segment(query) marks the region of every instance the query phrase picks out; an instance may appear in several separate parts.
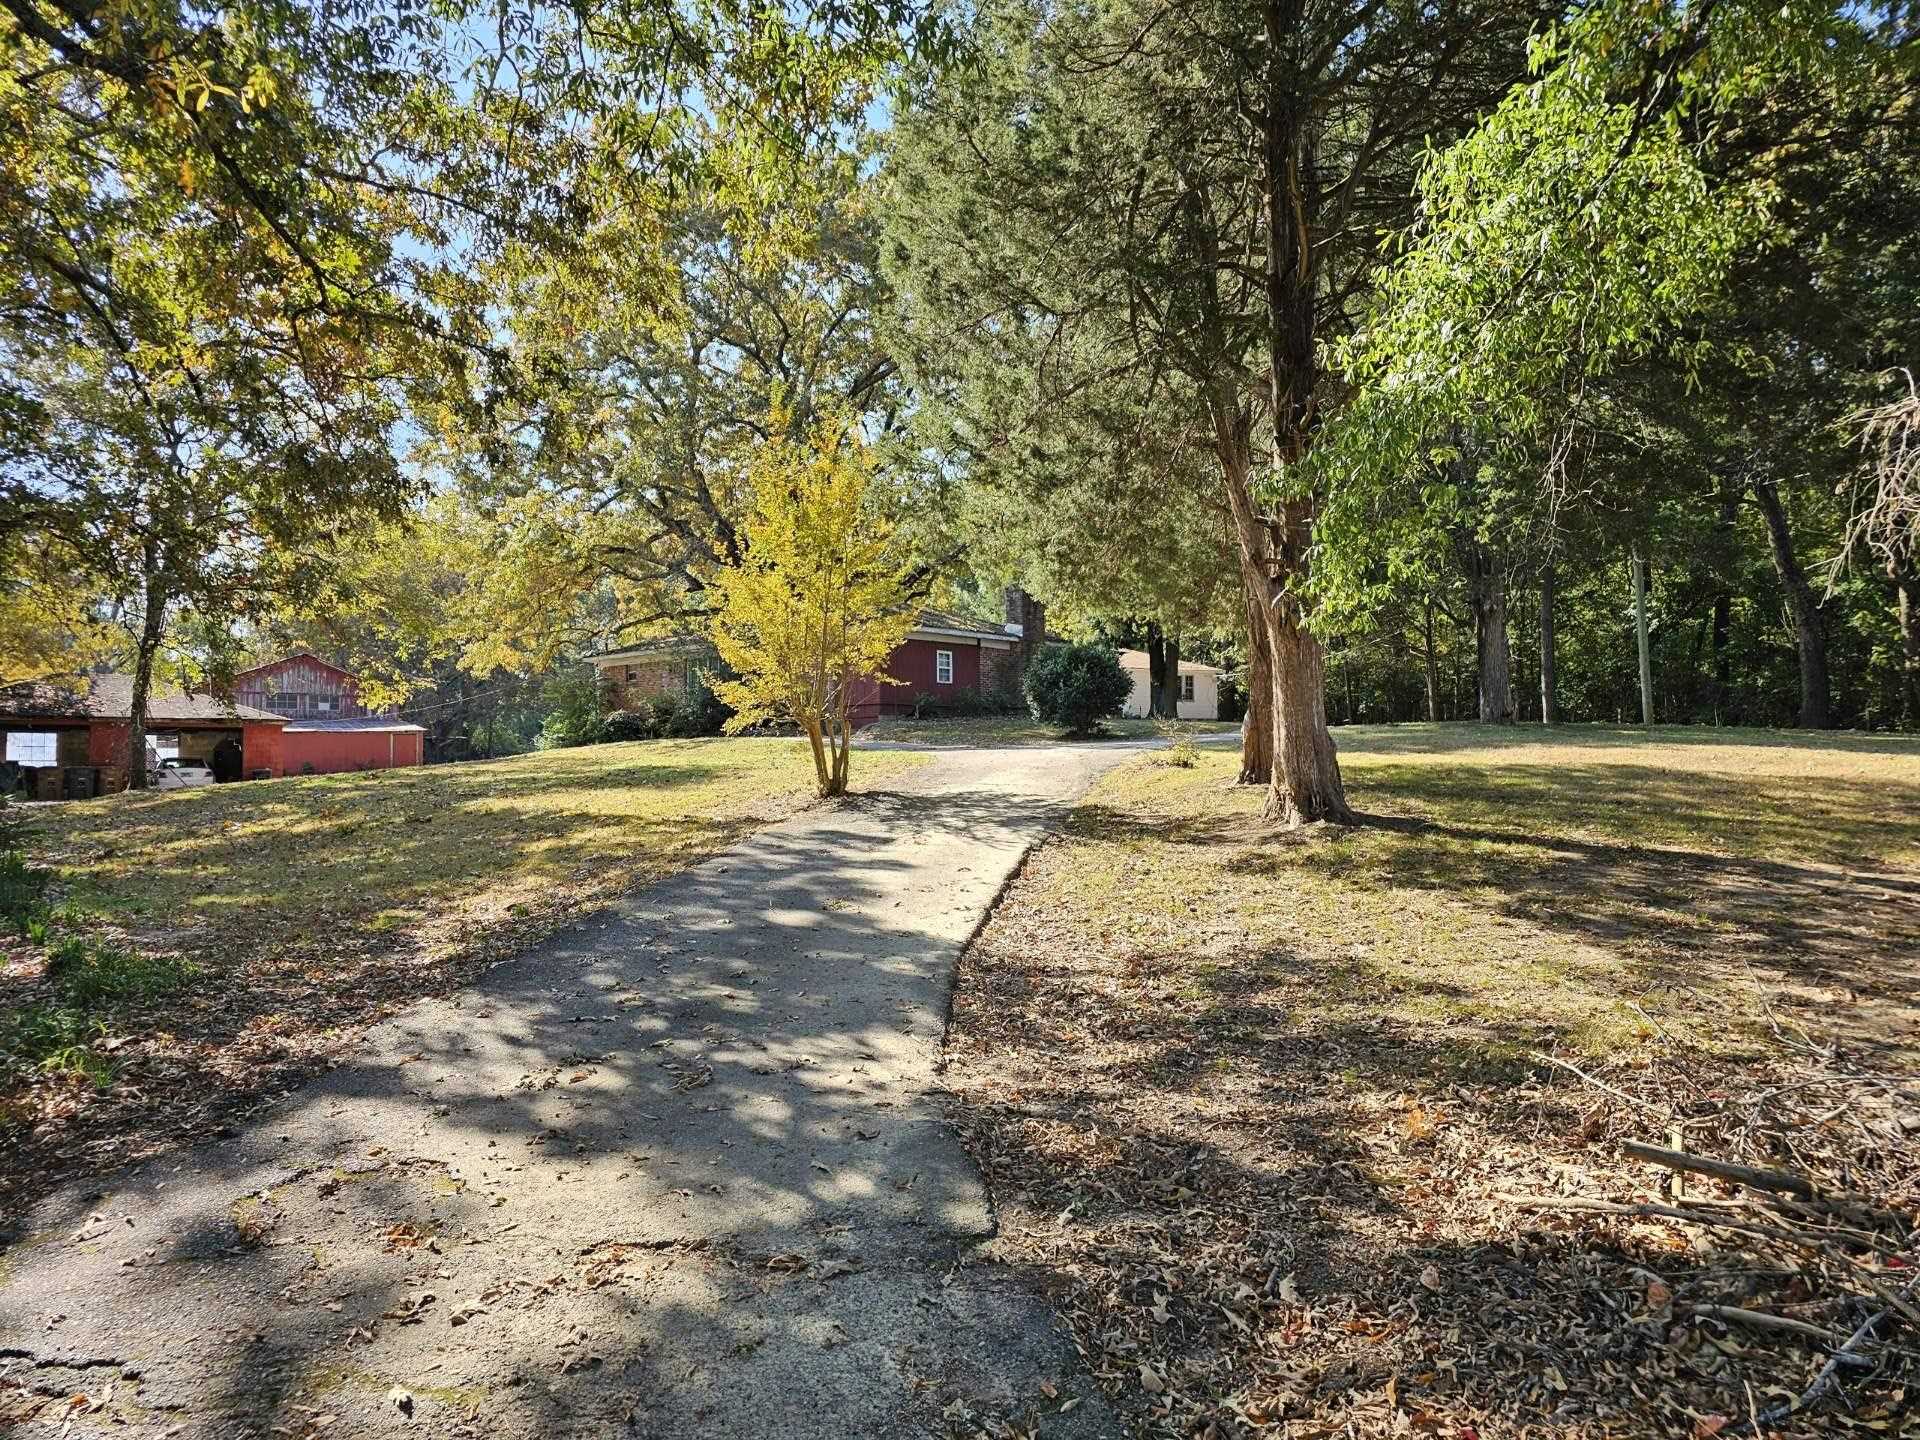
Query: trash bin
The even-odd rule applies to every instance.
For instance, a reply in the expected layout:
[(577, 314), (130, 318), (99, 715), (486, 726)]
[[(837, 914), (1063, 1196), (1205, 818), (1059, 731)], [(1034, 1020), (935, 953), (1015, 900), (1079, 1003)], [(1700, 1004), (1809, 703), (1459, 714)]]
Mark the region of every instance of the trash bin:
[(94, 798), (98, 792), (97, 776), (93, 767), (81, 766), (68, 766), (63, 771), (63, 799), (78, 800)]

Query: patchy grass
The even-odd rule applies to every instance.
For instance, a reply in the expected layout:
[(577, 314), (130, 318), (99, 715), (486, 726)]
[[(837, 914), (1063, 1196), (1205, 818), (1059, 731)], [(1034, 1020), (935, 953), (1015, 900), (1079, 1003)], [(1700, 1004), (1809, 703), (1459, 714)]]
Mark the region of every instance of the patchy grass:
[[(1711, 1319), (1714, 1304), (1777, 1312), (1844, 1337), (1864, 1318), (1871, 1275), (1911, 1276), (1899, 1256), (1793, 1250), (1695, 1225), (1541, 1209), (1526, 1196), (1682, 1203), (1678, 1187), (1617, 1149), (1627, 1136), (1797, 1169), (1876, 1194), (1911, 1219), (1920, 1195), (1920, 743), (1863, 737), (1417, 726), (1337, 731), (1350, 797), (1371, 823), (1287, 834), (1259, 824), (1260, 795), (1233, 785), (1237, 754), (1204, 748), (1190, 769), (1138, 761), (1107, 777), (1033, 859), (963, 963), (948, 1051), (957, 1120), (995, 1190), (1002, 1257), (1052, 1275), (1062, 1313), (1138, 1434), (1712, 1435), (1804, 1391), (1826, 1356), (1801, 1338)], [(1885, 1432), (1915, 1367), (1896, 1355), (1874, 1381), (1849, 1385), (1850, 1419)], [(1693, 1179), (1685, 1204), (1751, 1209), (1733, 1187)], [(1821, 1432), (1827, 1413), (1766, 1428), (1775, 1436)]]
[[(861, 731), (861, 739), (928, 746), (977, 747), (1066, 743), (1088, 743), (1088, 737), (1072, 737), (1059, 729), (1022, 715), (919, 720), (902, 717), (883, 718)], [(1103, 722), (1103, 733), (1090, 738), (1094, 741), (1181, 737), (1239, 732), (1239, 722), (1207, 721), (1173, 721), (1139, 718), (1117, 717)]]
[[(339, 1051), (355, 1029), (412, 1000), (447, 989), (627, 890), (687, 868), (810, 801), (811, 770), (791, 742), (698, 740), (593, 746), (483, 763), (259, 782), (65, 805), (37, 811), (25, 848), (38, 869), (8, 882), (37, 907), (34, 935), (0, 942), (0, 1086), (0, 1196), (43, 1187), (68, 1169), (119, 1163), (197, 1131), (215, 1114), (286, 1083)], [(920, 762), (909, 754), (860, 755), (855, 786), (869, 786)], [(39, 903), (40, 875), (49, 869), (68, 898), (51, 912)]]

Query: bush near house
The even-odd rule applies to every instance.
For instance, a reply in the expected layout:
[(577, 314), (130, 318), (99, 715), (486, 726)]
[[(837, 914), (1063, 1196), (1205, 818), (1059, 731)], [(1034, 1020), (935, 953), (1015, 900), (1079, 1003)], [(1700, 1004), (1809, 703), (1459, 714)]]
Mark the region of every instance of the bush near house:
[(703, 683), (691, 693), (656, 695), (645, 707), (614, 711), (604, 718), (604, 738), (611, 741), (695, 738), (717, 736), (732, 713)]
[(1042, 721), (1059, 726), (1075, 736), (1096, 733), (1104, 719), (1117, 716), (1133, 688), (1113, 649), (1097, 644), (1065, 644), (1045, 647), (1028, 663), (1025, 694), (1033, 716)]
[(1024, 714), (1027, 710), (1026, 698), (1015, 687), (963, 687), (941, 694), (923, 692), (916, 695), (912, 704), (911, 717), (917, 720), (934, 720)]
[(542, 697), (548, 708), (537, 742), (542, 751), (601, 743), (613, 738), (608, 729), (610, 690), (591, 666), (580, 666), (555, 676), (545, 685)]

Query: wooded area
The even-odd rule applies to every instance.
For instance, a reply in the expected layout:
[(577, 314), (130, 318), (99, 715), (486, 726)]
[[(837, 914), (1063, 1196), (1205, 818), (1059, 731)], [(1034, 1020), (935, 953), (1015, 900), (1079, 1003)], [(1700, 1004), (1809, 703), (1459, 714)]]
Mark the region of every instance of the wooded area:
[(1070, 631), (1152, 636), (1154, 651), (1226, 662), (1253, 713), (1241, 769), (1289, 821), (1346, 816), (1329, 722), (1451, 717), (1920, 727), (1920, 592), (1915, 563), (1916, 91), (1912, 17), (1904, 6), (1606, 3), (1556, 14), (1509, 0), (1446, 7), (1122, 0), (1069, 10), (1015, 0), (959, 11), (895, 4), (778, 12), (514, 9), (486, 36), (461, 9), (244, 7), (245, 26), (166, 7), (128, 29), (44, 0), (7, 0), (5, 114), (26, 143), (7, 151), (0, 571), (7, 679), (118, 664), (145, 698), (160, 678), (218, 685), (240, 659), (305, 644), (348, 661), (374, 697), (464, 716), (438, 754), (496, 750), (500, 700), (536, 693), (586, 649), (707, 626), (719, 574), (740, 564), (754, 451), (843, 410), (877, 457), (870, 504), (912, 552), (911, 593), (964, 613), (1017, 580)]

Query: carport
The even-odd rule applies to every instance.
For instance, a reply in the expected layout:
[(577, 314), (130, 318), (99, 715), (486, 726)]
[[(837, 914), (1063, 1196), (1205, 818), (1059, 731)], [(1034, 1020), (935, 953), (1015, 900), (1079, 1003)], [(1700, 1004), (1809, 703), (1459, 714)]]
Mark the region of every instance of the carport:
[[(107, 674), (59, 681), (24, 682), (0, 688), (0, 762), (8, 765), (7, 775), (36, 799), (86, 798), (127, 788), (132, 686), (128, 675)], [(151, 696), (148, 705), (148, 747), (156, 759), (171, 754), (206, 762), (219, 779), (264, 778), (283, 774), (281, 733), (287, 723), (285, 717), (203, 695), (172, 691)]]

